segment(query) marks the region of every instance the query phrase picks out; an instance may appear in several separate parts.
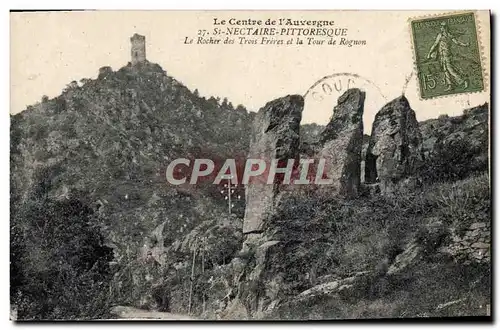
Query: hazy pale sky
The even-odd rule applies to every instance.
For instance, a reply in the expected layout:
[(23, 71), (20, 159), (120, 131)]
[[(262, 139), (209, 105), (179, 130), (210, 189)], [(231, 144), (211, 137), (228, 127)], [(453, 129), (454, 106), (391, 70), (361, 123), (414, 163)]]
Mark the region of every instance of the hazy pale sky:
[[(385, 102), (401, 95), (406, 80), (414, 71), (412, 44), (408, 19), (442, 12), (402, 11), (211, 11), (87, 11), (89, 12), (11, 13), (11, 113), (16, 113), (39, 101), (43, 95), (57, 96), (70, 81), (96, 77), (99, 67), (110, 65), (115, 71), (130, 61), (130, 38), (135, 32), (146, 36), (147, 60), (160, 64), (166, 72), (193, 90), (197, 88), (202, 96), (214, 96), (227, 97), (234, 105), (243, 104), (250, 110), (256, 111), (270, 100), (289, 94), (305, 94), (319, 79), (333, 74), (346, 73), (360, 75), (354, 85), (366, 89), (365, 126), (371, 124), (374, 115)], [(358, 47), (293, 45), (285, 46), (245, 45), (184, 45), (185, 36), (196, 37), (199, 29), (213, 30), (213, 18), (233, 19), (277, 19), (281, 18), (335, 20), (335, 28), (348, 28), (348, 39), (366, 40), (367, 45)], [(436, 117), (441, 114), (460, 115), (465, 108), (489, 101), (489, 85), (484, 93), (456, 95), (428, 100), (419, 99), (416, 75), (412, 75), (404, 92), (419, 120)], [(321, 105), (307, 99), (302, 121), (325, 123), (338, 96), (333, 92)], [(483, 67), (489, 73), (490, 62), (489, 55), (490, 42), (489, 11), (479, 11), (477, 15), (482, 47), (484, 48)], [(329, 79), (330, 83), (350, 77), (344, 76)]]

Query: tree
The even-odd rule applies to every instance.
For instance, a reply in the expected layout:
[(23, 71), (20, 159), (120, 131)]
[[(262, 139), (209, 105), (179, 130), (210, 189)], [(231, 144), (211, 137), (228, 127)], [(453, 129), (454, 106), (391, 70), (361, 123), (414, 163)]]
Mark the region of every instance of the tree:
[(236, 108), (236, 111), (239, 112), (246, 113), (247, 111), (247, 110), (243, 105), (239, 104)]
[(71, 81), (67, 86), (67, 88), (71, 89), (75, 89), (78, 88), (78, 84), (77, 81)]
[(106, 78), (109, 74), (113, 73), (113, 71), (111, 67), (109, 66), (104, 66), (99, 69), (98, 79), (102, 79)]
[(212, 96), (208, 99), (208, 102), (210, 106), (215, 108), (218, 107), (218, 101), (219, 103), (218, 99), (217, 99)]
[(91, 79), (86, 78), (82, 78), (80, 81), (81, 85), (83, 86), (92, 81), (91, 80)]

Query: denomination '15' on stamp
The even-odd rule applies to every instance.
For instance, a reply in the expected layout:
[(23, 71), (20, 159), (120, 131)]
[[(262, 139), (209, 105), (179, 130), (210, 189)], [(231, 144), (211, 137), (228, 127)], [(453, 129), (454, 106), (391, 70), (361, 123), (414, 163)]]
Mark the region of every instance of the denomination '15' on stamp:
[(425, 99), (453, 94), (477, 92), (484, 90), (483, 70), (481, 64), (481, 51), (479, 43), (475, 16), (473, 12), (467, 12), (414, 19), (410, 21), (414, 52), (421, 98)]

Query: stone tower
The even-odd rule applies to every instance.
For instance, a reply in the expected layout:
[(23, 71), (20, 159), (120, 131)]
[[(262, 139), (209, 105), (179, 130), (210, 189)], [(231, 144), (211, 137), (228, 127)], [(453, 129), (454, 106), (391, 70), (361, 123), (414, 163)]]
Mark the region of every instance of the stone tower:
[(135, 65), (139, 63), (144, 63), (146, 60), (146, 55), (145, 36), (140, 35), (136, 33), (130, 38), (131, 44), (131, 61), (132, 65)]

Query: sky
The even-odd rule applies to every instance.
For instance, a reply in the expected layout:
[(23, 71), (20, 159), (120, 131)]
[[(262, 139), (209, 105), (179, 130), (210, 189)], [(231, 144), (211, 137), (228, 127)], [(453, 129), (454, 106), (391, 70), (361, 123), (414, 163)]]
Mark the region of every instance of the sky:
[[(490, 46), (489, 11), (476, 12), (477, 24), (483, 51), (482, 66), (486, 74), (487, 90), (472, 94), (460, 94), (427, 100), (420, 99), (417, 83), (409, 20), (443, 12), (400, 11), (181, 11), (89, 11), (85, 12), (63, 12), (11, 13), (11, 114), (21, 112), (29, 105), (40, 101), (42, 96), (56, 97), (70, 81), (97, 77), (99, 67), (110, 65), (115, 71), (130, 62), (130, 38), (135, 32), (146, 36), (147, 60), (160, 64), (166, 72), (193, 90), (197, 88), (201, 96), (227, 97), (234, 105), (242, 104), (252, 111), (256, 111), (271, 100), (289, 94), (307, 95), (302, 123), (311, 122), (326, 124), (341, 91), (322, 95), (321, 101), (312, 97), (311, 88), (320, 88), (325, 81), (330, 87), (342, 80), (345, 89), (347, 80), (366, 91), (365, 118), (365, 132), (369, 132), (375, 113), (388, 101), (401, 95), (403, 90), (419, 120), (437, 117), (442, 114), (460, 115), (463, 109), (489, 101), (489, 52)], [(213, 30), (213, 19), (257, 19), (278, 18), (335, 20), (335, 28), (347, 28), (347, 39), (366, 40), (366, 46), (318, 46), (296, 45), (289, 46), (243, 45), (206, 45), (184, 44), (185, 37), (196, 37), (199, 30)]]

